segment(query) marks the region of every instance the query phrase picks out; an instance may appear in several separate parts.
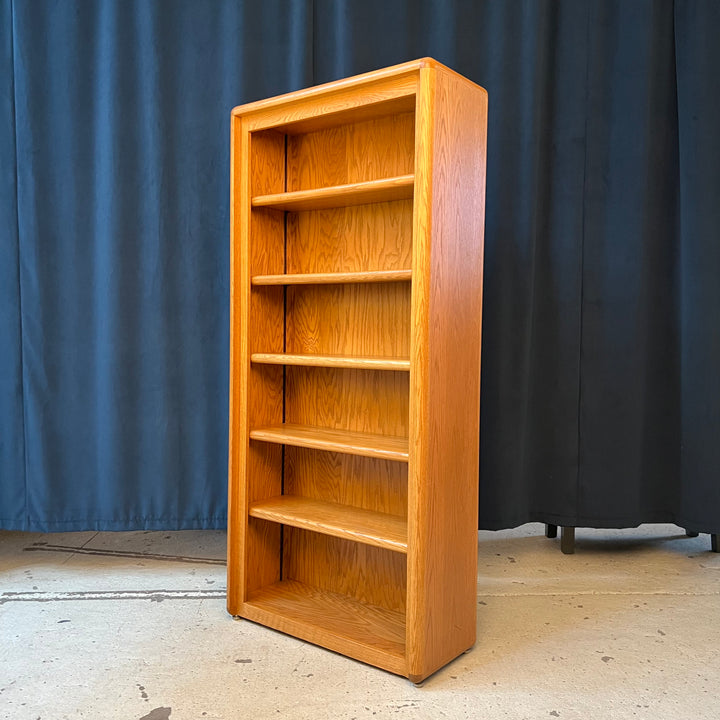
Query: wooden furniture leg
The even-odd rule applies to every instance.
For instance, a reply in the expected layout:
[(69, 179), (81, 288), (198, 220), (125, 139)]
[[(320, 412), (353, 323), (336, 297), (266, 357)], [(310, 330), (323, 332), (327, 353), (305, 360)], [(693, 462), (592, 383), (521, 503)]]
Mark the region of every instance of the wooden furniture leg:
[(561, 550), (563, 554), (574, 554), (575, 548), (575, 527), (562, 526), (561, 531)]
[(718, 548), (718, 534), (711, 534), (711, 548), (712, 552), (716, 553), (720, 552)]
[(546, 538), (552, 539), (557, 537), (557, 531), (559, 526), (551, 524), (545, 524), (545, 534)]

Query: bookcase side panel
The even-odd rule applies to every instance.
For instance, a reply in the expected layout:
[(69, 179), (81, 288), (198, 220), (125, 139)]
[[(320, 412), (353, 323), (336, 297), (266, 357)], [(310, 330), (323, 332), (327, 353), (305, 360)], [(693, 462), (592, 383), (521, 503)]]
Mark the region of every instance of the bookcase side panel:
[(419, 332), (414, 333), (411, 355), (411, 442), (409, 506), (409, 566), (408, 649), (409, 677), (416, 680), (427, 676), (474, 644), (476, 629), (477, 515), (479, 446), (479, 401), (487, 96), (483, 90), (452, 73), (429, 69), (422, 71), (420, 110), (419, 156), (422, 168), (415, 168), (425, 192), (416, 217), (414, 280), (413, 311)]
[(230, 214), (230, 347), (229, 370), (228, 517), (228, 541), (227, 552), (228, 574), (227, 604), (228, 612), (236, 616), (245, 597), (244, 589), (245, 579), (244, 567), (245, 545), (245, 533), (243, 509), (246, 505), (244, 485), (246, 453), (240, 451), (247, 433), (246, 395), (247, 385), (242, 376), (243, 363), (241, 357), (248, 353), (242, 346), (245, 341), (241, 328), (247, 325), (249, 287), (242, 280), (242, 266), (246, 263), (247, 251), (242, 246), (248, 233), (249, 221), (248, 179), (249, 175), (249, 134), (243, 126), (242, 117), (232, 115), (231, 122)]

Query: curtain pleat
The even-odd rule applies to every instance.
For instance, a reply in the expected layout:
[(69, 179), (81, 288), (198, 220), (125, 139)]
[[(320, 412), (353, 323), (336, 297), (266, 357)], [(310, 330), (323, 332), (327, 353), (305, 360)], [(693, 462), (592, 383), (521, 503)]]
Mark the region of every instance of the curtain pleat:
[(226, 522), (228, 302), (229, 117), (233, 105), (311, 84), (312, 51), (308, 44), (311, 7), (307, 2), (220, 3), (191, 1), (14, 3), (14, 71), (17, 123), (19, 248), (26, 439), (26, 508), (5, 526), (41, 530), (130, 529), (223, 527)]
[(678, 231), (678, 147), (672, 2), (597, 3), (591, 10), (592, 32), (589, 39), (587, 138), (584, 235), (579, 472), (577, 525), (620, 526), (679, 519), (676, 513), (680, 474), (680, 398), (677, 258), (680, 250)]
[(19, 246), (18, 223), (15, 104), (12, 5), (11, 0), (0, 0), (0, 528), (23, 528), (25, 524), (26, 489), (22, 374), (21, 315), (19, 280)]
[(681, 481), (676, 504), (684, 526), (696, 530), (720, 533), (720, 202), (720, 43), (720, 4), (706, 0), (687, 0), (676, 3), (675, 24), (679, 143), (680, 218), (678, 267), (678, 320), (680, 329), (681, 457), (680, 473)]

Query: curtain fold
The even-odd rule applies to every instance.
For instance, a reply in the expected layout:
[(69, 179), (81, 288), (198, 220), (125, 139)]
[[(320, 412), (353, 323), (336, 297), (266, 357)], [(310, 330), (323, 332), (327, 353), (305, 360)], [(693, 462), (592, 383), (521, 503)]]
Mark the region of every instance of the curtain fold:
[(679, 322), (681, 337), (680, 357), (681, 431), (680, 488), (676, 504), (684, 525), (690, 529), (720, 533), (720, 202), (720, 44), (720, 4), (704, 0), (686, 0), (675, 4), (675, 22), (680, 190), (679, 271)]
[(24, 526), (26, 491), (23, 402), (20, 293), (19, 288), (19, 243), (18, 228), (16, 143), (12, 5), (11, 0), (0, 0), (0, 528), (20, 528)]
[(509, 527), (533, 520), (563, 525), (630, 526), (645, 522), (675, 522), (695, 531), (720, 532), (720, 164), (720, 7), (711, 0), (519, 0), (513, 3), (421, 0), (269, 0), (262, 2), (70, 0), (54, 3), (0, 0), (0, 343), (0, 528), (58, 530), (224, 527), (226, 518), (228, 299), (229, 116), (237, 104), (429, 55), (482, 85), (489, 91), (489, 126), (480, 477), (480, 526)]
[(597, 3), (592, 8), (588, 53), (587, 164), (584, 200), (582, 338), (581, 368), (578, 526), (629, 526), (641, 523), (680, 520), (677, 503), (680, 481), (680, 399), (678, 300), (678, 148), (673, 3), (671, 2)]
[(26, 508), (12, 512), (6, 526), (37, 530), (133, 529), (223, 527), (226, 522), (227, 435), (229, 119), (233, 105), (310, 84), (312, 55), (307, 27), (312, 18), (310, 3), (106, 2), (12, 3), (18, 162), (19, 262), (26, 439)]

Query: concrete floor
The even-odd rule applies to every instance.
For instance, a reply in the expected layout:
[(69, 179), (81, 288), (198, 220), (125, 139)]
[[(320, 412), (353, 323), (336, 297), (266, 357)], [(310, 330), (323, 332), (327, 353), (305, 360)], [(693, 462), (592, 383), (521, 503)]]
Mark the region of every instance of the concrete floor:
[(621, 531), (577, 530), (576, 555), (561, 555), (558, 540), (547, 540), (539, 524), (510, 531), (480, 533), (478, 577), (478, 641), (476, 647), (417, 688), (408, 681), (246, 621), (232, 619), (225, 611), (225, 536), (223, 532), (77, 533), (47, 535), (0, 532), (0, 717), (4, 720), (59, 720), (65, 718), (172, 720), (302, 718), (345, 720), (372, 718), (558, 718), (562, 719), (623, 718), (716, 720), (720, 715), (720, 555), (709, 553), (709, 537), (688, 538), (674, 525), (656, 525)]

